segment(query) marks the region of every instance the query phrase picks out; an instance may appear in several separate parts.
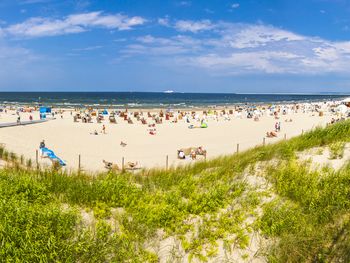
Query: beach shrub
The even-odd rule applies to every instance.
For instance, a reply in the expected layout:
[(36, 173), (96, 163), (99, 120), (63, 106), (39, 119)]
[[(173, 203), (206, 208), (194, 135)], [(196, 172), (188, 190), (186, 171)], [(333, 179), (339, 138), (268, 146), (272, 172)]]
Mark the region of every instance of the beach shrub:
[(345, 142), (341, 141), (337, 142), (335, 142), (329, 145), (330, 157), (328, 158), (333, 159), (342, 159), (344, 154)]
[(32, 168), (32, 160), (31, 159), (27, 159), (26, 164), (27, 169), (28, 168)]

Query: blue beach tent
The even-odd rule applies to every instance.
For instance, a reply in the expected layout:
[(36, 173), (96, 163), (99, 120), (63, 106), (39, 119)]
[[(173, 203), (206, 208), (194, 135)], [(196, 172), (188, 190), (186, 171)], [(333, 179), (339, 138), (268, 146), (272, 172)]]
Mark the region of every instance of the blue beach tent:
[(46, 114), (51, 114), (51, 107), (40, 107), (40, 119), (46, 119)]
[(44, 114), (47, 113), (51, 113), (51, 107), (40, 107), (40, 113)]

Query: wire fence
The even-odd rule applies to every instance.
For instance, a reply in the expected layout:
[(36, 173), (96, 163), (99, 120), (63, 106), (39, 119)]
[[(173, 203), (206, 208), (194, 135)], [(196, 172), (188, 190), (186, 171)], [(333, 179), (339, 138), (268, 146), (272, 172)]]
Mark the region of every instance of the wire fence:
[[(191, 164), (197, 161), (205, 161), (213, 159), (220, 156), (235, 154), (257, 146), (263, 146), (292, 138), (292, 137), (304, 134), (304, 128), (299, 132), (294, 132), (289, 135), (286, 133), (278, 133), (278, 137), (271, 138), (263, 137), (259, 141), (258, 139), (250, 140), (243, 140), (231, 143), (232, 147), (231, 150), (227, 149), (224, 151), (213, 154), (209, 151), (207, 155), (203, 156), (198, 156), (194, 159), (187, 155), (185, 159), (179, 159), (177, 153), (177, 152), (170, 154), (160, 154), (149, 156), (123, 154), (121, 153), (111, 161), (111, 160), (105, 161), (117, 166), (121, 170), (129, 169), (132, 170), (136, 170), (144, 168), (159, 168), (168, 170), (168, 168)], [(93, 154), (84, 153), (86, 154), (77, 153), (67, 158), (67, 165), (64, 169), (75, 171), (103, 171), (105, 168), (103, 161), (99, 153)], [(35, 166), (38, 167), (48, 166), (50, 163), (47, 158), (42, 158), (39, 151), (35, 149)]]

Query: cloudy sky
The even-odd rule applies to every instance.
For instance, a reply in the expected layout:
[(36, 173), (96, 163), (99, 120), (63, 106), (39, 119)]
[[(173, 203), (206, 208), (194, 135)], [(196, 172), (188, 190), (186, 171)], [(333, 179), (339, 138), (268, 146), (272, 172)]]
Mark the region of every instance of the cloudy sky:
[(172, 90), (183, 92), (296, 93), (337, 92), (350, 92), (350, 0), (244, 0), (239, 1), (211, 0), (174, 1), (161, 0), (0, 0), (0, 91), (157, 91)]

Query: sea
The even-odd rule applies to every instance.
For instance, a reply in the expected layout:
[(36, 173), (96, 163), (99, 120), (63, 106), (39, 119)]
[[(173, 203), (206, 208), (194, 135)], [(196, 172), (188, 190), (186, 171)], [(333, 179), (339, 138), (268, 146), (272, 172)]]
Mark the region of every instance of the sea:
[(231, 105), (244, 105), (273, 104), (307, 102), (323, 101), (340, 100), (350, 96), (348, 95), (320, 94), (246, 94), (224, 93), (184, 93), (144, 92), (0, 92), (0, 105), (40, 105), (56, 107), (76, 108), (81, 107), (108, 108), (106, 107), (117, 108), (187, 108), (210, 107), (221, 107)]

